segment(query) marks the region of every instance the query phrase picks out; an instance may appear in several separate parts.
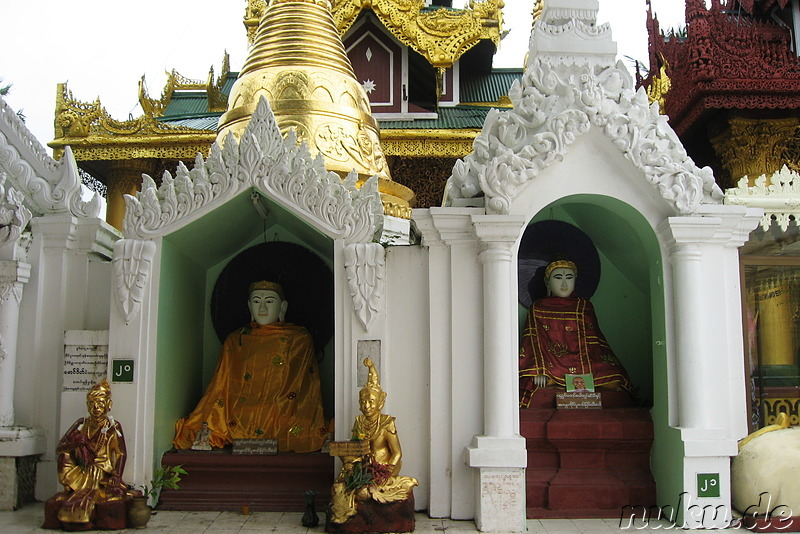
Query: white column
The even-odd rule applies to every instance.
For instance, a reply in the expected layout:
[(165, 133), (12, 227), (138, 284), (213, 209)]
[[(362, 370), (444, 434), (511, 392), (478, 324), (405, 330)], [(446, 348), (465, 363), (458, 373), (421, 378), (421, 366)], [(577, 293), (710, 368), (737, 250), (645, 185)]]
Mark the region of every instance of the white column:
[(518, 402), (517, 363), (518, 355), (517, 322), (513, 312), (516, 306), (515, 261), (514, 247), (521, 234), (526, 221), (522, 216), (474, 215), (472, 219), (473, 227), (481, 246), (479, 257), (483, 267), (484, 352), (483, 359), (484, 381), (484, 435), (475, 436), (472, 446), (467, 449), (467, 464), (478, 469), (475, 490), (476, 507), (475, 516), (476, 526), (482, 531), (521, 532), (525, 530), (525, 470), (527, 459), (524, 439), (518, 433)]
[(12, 260), (0, 261), (0, 427), (10, 427), (14, 425), (14, 399), (19, 315), (23, 286), (29, 279), (31, 266), (25, 262)]

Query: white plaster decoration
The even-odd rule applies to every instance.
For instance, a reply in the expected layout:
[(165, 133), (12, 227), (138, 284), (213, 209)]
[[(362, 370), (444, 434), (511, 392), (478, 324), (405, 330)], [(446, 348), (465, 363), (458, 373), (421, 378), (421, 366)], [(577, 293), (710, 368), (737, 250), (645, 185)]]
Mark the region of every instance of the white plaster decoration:
[(382, 310), (385, 291), (385, 250), (383, 246), (377, 243), (353, 243), (346, 246), (343, 251), (344, 265), (355, 311), (358, 318), (365, 330), (368, 330), (374, 319)]
[[(485, 195), (487, 213), (508, 214), (516, 196), (547, 167), (562, 159), (576, 139), (593, 128), (600, 129), (636, 168), (640, 169), (653, 188), (680, 214), (691, 214), (703, 203), (721, 203), (722, 192), (715, 183), (710, 167), (698, 168), (690, 158), (664, 116), (659, 114), (657, 104), (649, 105), (644, 89), (634, 92), (632, 78), (622, 63), (610, 64), (591, 60), (584, 50), (599, 45), (584, 40), (584, 48), (575, 45), (576, 35), (564, 36), (566, 45), (577, 52), (567, 57), (550, 58), (531, 47), (531, 59), (521, 80), (515, 81), (508, 93), (514, 107), (506, 111), (492, 110), (488, 115), (482, 131), (473, 144), (474, 152), (456, 163), (446, 188), (446, 202), (451, 206), (456, 199)], [(552, 46), (556, 49), (562, 42), (557, 40)]]
[(15, 281), (0, 281), (0, 304), (8, 300), (12, 297), (14, 301), (18, 304), (20, 303), (22, 295), (22, 288), (21, 284)]
[(188, 221), (248, 189), (254, 188), (295, 211), (329, 236), (344, 239), (346, 243), (372, 241), (380, 232), (383, 219), (383, 210), (378, 191), (377, 177), (372, 177), (357, 189), (357, 173), (351, 172), (343, 181), (336, 173), (325, 170), (322, 155), (312, 158), (305, 143), (298, 145), (294, 130), (290, 130), (286, 138), (282, 136), (267, 100), (263, 95), (239, 142), (230, 134), (223, 149), (215, 142), (206, 161), (198, 154), (191, 172), (180, 162), (174, 178), (168, 171), (164, 173), (160, 188), (149, 175), (144, 175), (142, 190), (135, 197), (126, 195), (126, 212), (123, 223), (125, 238), (149, 238), (167, 234)]
[(31, 218), (31, 212), (23, 204), (23, 196), (12, 187), (6, 187), (7, 177), (4, 172), (0, 172), (0, 250), (9, 245), (15, 245)]
[(769, 177), (762, 175), (755, 179), (753, 186), (749, 186), (749, 177), (745, 176), (738, 181), (737, 187), (726, 190), (724, 200), (725, 204), (762, 208), (764, 213), (760, 221), (761, 228), (766, 231), (774, 219), (783, 232), (787, 230), (792, 220), (797, 224), (800, 211), (800, 174), (784, 165), (780, 170)]
[(100, 197), (96, 194), (87, 202), (82, 199), (81, 183), (76, 162), (70, 148), (66, 146), (63, 158), (59, 162), (50, 157), (9, 105), (0, 96), (0, 171), (5, 171), (17, 190), (24, 195), (29, 209), (37, 216), (49, 213), (59, 213), (66, 212), (78, 217), (97, 217), (100, 211)]
[(132, 239), (123, 239), (116, 242), (114, 246), (114, 257), (112, 261), (114, 272), (116, 302), (125, 322), (128, 323), (140, 313), (146, 285), (152, 269), (153, 260), (156, 250), (155, 242)]

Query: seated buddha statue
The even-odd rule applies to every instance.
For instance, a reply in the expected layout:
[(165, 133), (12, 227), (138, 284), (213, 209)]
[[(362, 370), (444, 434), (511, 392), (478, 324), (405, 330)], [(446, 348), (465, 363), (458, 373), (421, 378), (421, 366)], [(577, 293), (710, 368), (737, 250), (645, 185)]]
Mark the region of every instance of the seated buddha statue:
[[(140, 493), (129, 489), (122, 479), (126, 458), (126, 445), (121, 425), (109, 413), (112, 406), (110, 386), (105, 378), (90, 389), (87, 396), (88, 417), (78, 419), (67, 431), (58, 443), (56, 450), (57, 458), (58, 478), (64, 489), (48, 500), (45, 506), (45, 528), (62, 528), (68, 530), (85, 530), (95, 528), (125, 528), (125, 501)], [(96, 507), (119, 500), (121, 508), (121, 523), (96, 512)]]
[[(359, 405), (362, 415), (356, 416), (352, 429), (352, 440), (363, 440), (369, 443), (369, 452), (359, 457), (342, 457), (343, 466), (332, 490), (330, 522), (342, 524), (358, 513), (358, 502), (374, 501), (382, 504), (408, 500), (414, 487), (419, 483), (414, 477), (398, 476), (402, 465), (402, 452), (395, 424), (395, 418), (382, 412), (387, 394), (382, 390), (377, 372), (371, 359), (366, 357), (364, 364), (369, 369), (367, 382), (359, 393)], [(410, 512), (413, 519), (413, 506)]]
[(592, 304), (586, 299), (573, 295), (578, 271), (576, 264), (565, 259), (549, 263), (545, 269), (545, 284), (547, 288), (547, 296), (535, 301), (530, 308), (522, 336), (519, 358), (519, 370), (520, 406), (524, 408), (529, 406), (533, 394), (539, 387), (550, 387), (566, 389), (566, 374), (592, 374), (595, 387), (599, 389), (630, 390), (631, 384), (627, 373), (615, 355), (601, 331)]
[(281, 285), (273, 282), (259, 281), (249, 285), (248, 307), (253, 321), (227, 336), (224, 342), (215, 372), (202, 398), (189, 416), (177, 421), (174, 445), (177, 449), (190, 449), (198, 432), (205, 429), (208, 434), (208, 443), (214, 448), (221, 448), (237, 439), (251, 439), (268, 438), (277, 439), (279, 452), (312, 452), (320, 449), (327, 437), (322, 404), (319, 372), (311, 336), (304, 327), (284, 322), (287, 305)]

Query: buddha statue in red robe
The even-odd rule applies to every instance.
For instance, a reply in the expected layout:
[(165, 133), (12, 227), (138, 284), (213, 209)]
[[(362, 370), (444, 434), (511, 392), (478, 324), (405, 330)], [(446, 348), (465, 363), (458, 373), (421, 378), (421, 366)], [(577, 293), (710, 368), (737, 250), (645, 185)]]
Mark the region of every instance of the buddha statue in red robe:
[(191, 448), (198, 431), (205, 429), (210, 432), (207, 440), (213, 448), (221, 448), (235, 439), (251, 439), (268, 438), (277, 439), (279, 452), (311, 452), (321, 449), (328, 434), (323, 412), (319, 372), (311, 336), (304, 327), (283, 322), (288, 305), (281, 286), (273, 282), (262, 281), (250, 284), (248, 301), (252, 322), (232, 333), (225, 340), (214, 375), (197, 407), (189, 416), (177, 421), (174, 445), (178, 450)]
[(565, 374), (592, 374), (597, 389), (630, 390), (630, 380), (627, 373), (613, 352), (601, 331), (592, 304), (586, 299), (573, 295), (578, 268), (572, 261), (560, 260), (550, 263), (545, 270), (545, 281), (548, 291), (547, 296), (534, 302), (529, 312), (522, 335), (519, 358), (520, 394), (520, 407), (528, 407), (534, 392), (541, 387), (566, 388)]

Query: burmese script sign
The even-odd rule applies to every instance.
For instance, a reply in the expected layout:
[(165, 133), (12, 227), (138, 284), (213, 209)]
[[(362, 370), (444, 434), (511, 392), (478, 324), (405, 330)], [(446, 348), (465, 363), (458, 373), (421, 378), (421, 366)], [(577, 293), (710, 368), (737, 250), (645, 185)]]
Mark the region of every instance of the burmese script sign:
[(598, 409), (602, 407), (601, 396), (599, 392), (562, 392), (556, 394), (556, 403), (557, 409)]
[(265, 455), (276, 455), (278, 452), (278, 440), (270, 438), (254, 438), (250, 439), (233, 439), (232, 454)]
[(108, 358), (108, 331), (86, 331), (70, 330), (65, 332), (65, 348), (62, 387), (62, 392), (88, 392), (92, 386), (107, 376)]

